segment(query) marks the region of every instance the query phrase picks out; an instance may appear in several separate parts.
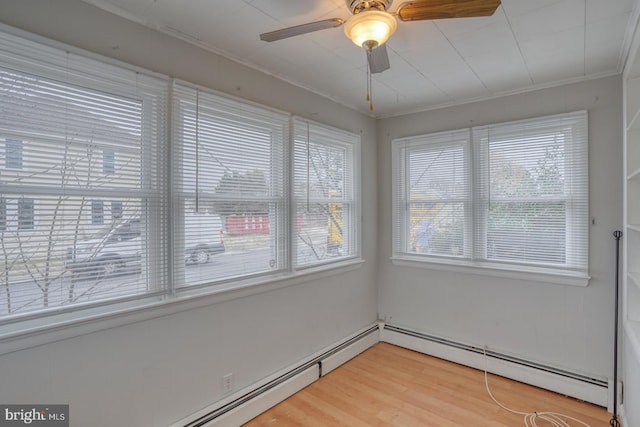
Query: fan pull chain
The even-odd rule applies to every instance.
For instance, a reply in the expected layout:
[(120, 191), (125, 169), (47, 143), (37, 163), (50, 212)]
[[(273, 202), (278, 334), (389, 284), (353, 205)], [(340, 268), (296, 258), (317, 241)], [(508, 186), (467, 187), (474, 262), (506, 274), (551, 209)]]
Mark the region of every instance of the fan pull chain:
[(369, 83), (369, 93), (368, 97), (369, 103), (369, 110), (371, 111), (373, 110), (372, 95), (372, 79), (370, 70), (369, 73), (369, 77), (368, 75)]
[(372, 95), (372, 78), (370, 68), (370, 60), (371, 52), (372, 52), (370, 48), (368, 48), (367, 50), (366, 48), (367, 62), (366, 66), (367, 74), (367, 89), (366, 100), (369, 104), (369, 110), (371, 111), (373, 110)]

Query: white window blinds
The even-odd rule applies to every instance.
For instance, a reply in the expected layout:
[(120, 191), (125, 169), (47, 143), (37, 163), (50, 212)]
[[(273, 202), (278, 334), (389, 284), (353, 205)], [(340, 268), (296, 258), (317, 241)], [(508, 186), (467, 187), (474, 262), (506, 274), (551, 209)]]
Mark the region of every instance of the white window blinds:
[[(123, 67), (0, 32), (0, 324), (59, 314), (95, 313), (108, 304), (116, 310), (152, 300), (165, 299), (201, 286), (224, 284), (230, 288), (264, 281), (268, 277), (293, 277), (295, 270), (359, 256), (359, 136), (323, 125), (295, 120), (288, 114), (227, 97), (180, 82)], [(296, 141), (289, 133), (296, 128)]]
[(183, 84), (176, 84), (174, 91), (174, 176), (173, 181), (174, 243), (177, 286), (190, 286), (273, 272), (287, 267), (286, 251), (287, 247), (287, 149), (289, 138), (289, 119), (288, 115), (227, 98)]
[[(166, 283), (167, 266), (163, 262), (166, 239), (159, 231), (167, 224), (162, 208), (166, 180), (165, 131), (167, 81), (5, 34), (0, 34), (0, 144), (4, 145), (5, 161), (0, 161), (2, 213), (0, 260), (1, 269), (0, 315), (20, 314), (32, 311), (100, 301), (134, 297), (163, 291), (160, 284)], [(113, 152), (119, 161), (109, 175), (103, 173), (103, 152)], [(139, 226), (134, 234), (118, 234), (133, 221)], [(115, 203), (120, 203), (121, 211), (117, 217), (109, 209)], [(118, 273), (134, 269), (137, 273), (119, 278)]]
[(360, 137), (355, 134), (296, 118), (294, 124), (294, 211), (296, 216), (295, 235), (295, 265), (299, 268), (359, 256), (359, 233), (358, 229), (359, 209), (357, 183)]
[(474, 144), (480, 148), (479, 167), (482, 178), (479, 190), (486, 215), (476, 219), (486, 222), (486, 241), (478, 250), (489, 261), (497, 260), (562, 267), (573, 270), (586, 272), (588, 255), (588, 175), (587, 112), (575, 113), (489, 126), (474, 128)]
[(408, 255), (441, 260), (458, 259), (486, 266), (494, 265), (503, 268), (536, 268), (553, 269), (567, 273), (586, 276), (588, 268), (588, 175), (587, 112), (579, 112), (394, 140), (394, 253), (398, 256)]
[(465, 130), (404, 139), (394, 143), (394, 182), (394, 223), (405, 231), (394, 233), (396, 251), (454, 257), (471, 257), (471, 241), (465, 225), (471, 208), (471, 179), (470, 132)]

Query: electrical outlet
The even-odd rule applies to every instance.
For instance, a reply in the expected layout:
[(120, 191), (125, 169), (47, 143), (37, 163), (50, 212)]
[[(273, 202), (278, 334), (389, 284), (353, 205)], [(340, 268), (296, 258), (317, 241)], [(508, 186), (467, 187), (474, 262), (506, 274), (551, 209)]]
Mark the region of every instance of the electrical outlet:
[(222, 384), (223, 392), (224, 394), (228, 394), (232, 392), (234, 387), (233, 384), (233, 373), (228, 373), (222, 377)]

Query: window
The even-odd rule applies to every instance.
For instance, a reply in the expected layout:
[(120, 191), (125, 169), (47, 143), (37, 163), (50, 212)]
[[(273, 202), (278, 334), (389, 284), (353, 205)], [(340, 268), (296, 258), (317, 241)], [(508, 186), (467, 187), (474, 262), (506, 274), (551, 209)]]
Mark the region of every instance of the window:
[[(3, 173), (3, 201), (0, 205), (0, 225), (4, 230), (0, 244), (1, 263), (7, 269), (3, 275), (4, 299), (0, 299), (0, 318), (45, 310), (49, 312), (79, 304), (130, 299), (166, 292), (167, 277), (166, 235), (156, 230), (166, 229), (166, 217), (162, 203), (167, 192), (165, 120), (167, 109), (167, 80), (162, 79), (22, 39), (9, 34), (0, 33), (0, 128), (9, 135), (21, 135), (28, 144), (30, 156), (28, 163), (22, 161), (23, 143), (17, 140), (5, 139), (6, 168), (21, 168), (20, 173)], [(110, 246), (109, 238), (120, 223), (139, 217), (143, 236), (127, 246)], [(113, 147), (123, 157), (117, 175), (102, 173), (114, 157), (103, 146)], [(109, 222), (103, 207), (114, 200), (122, 203), (121, 218)]]
[(75, 317), (92, 315), (108, 306), (109, 311), (142, 303), (165, 301), (200, 287), (223, 284), (225, 289), (294, 276), (298, 270), (313, 267), (320, 269), (349, 265), (359, 254), (359, 135), (293, 118), (288, 114), (219, 95), (190, 85), (89, 58), (0, 32), (0, 128), (8, 135), (18, 135), (28, 141), (29, 161), (23, 163), (23, 141), (4, 137), (3, 195), (0, 199), (0, 264), (5, 267), (0, 305), (0, 326), (27, 318), (46, 326), (50, 316)]
[(123, 215), (123, 205), (121, 201), (112, 201), (111, 204), (111, 217), (113, 221), (116, 221), (122, 219)]
[(105, 175), (111, 175), (115, 174), (115, 153), (113, 150), (103, 149), (102, 152), (102, 173)]
[(573, 113), (400, 139), (393, 141), (394, 170), (394, 257), (399, 258), (490, 268), (553, 272), (587, 278), (588, 264), (587, 112)]
[[(11, 239), (12, 234), (16, 236), (20, 231), (29, 231), (35, 229), (35, 213), (34, 200), (27, 198), (5, 198), (3, 196), (0, 200), (0, 232), (7, 232), (2, 239)], [(5, 244), (4, 249), (10, 250), (14, 248)], [(4, 248), (0, 247), (0, 250)], [(2, 246), (3, 241), (0, 246)]]
[(311, 266), (344, 258), (350, 258), (359, 255), (358, 230), (359, 207), (356, 196), (356, 173), (358, 169), (357, 160), (359, 156), (359, 136), (300, 119), (294, 119), (294, 201), (296, 217), (295, 246), (295, 263), (297, 267)]
[[(183, 275), (176, 279), (179, 286), (216, 282), (225, 279), (261, 275), (289, 268), (286, 250), (287, 222), (287, 160), (286, 152), (289, 139), (289, 117), (284, 114), (226, 98), (182, 84), (176, 84), (174, 92), (174, 132), (176, 173), (174, 177), (174, 218), (176, 262), (188, 260)], [(198, 247), (213, 247), (207, 254), (201, 254)], [(208, 262), (210, 256), (220, 255), (214, 264)], [(224, 234), (222, 243), (219, 234)]]
[(34, 201), (31, 199), (27, 199), (23, 198), (18, 200), (18, 222), (17, 226), (18, 230), (34, 230)]
[(100, 200), (93, 200), (91, 203), (91, 225), (104, 225), (104, 202)]
[(23, 141), (20, 140), (7, 138), (5, 141), (5, 168), (10, 169), (23, 169)]

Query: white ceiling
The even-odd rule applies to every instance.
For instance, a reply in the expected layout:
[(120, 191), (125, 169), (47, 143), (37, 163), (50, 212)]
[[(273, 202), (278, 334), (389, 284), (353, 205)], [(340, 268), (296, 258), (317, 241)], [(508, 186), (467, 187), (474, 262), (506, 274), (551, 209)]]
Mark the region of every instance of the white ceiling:
[[(461, 103), (597, 77), (621, 73), (637, 18), (638, 0), (502, 0), (502, 4), (492, 17), (452, 19), (433, 21), (399, 22), (397, 31), (387, 43), (391, 69), (373, 76), (374, 117), (385, 117)], [(86, 0), (86, 2), (193, 43), (369, 114), (366, 100), (366, 54), (345, 37), (342, 27), (330, 29), (269, 43), (259, 40), (259, 33), (328, 18), (348, 18), (350, 14), (344, 0)], [(389, 9), (392, 13), (404, 1), (395, 0)]]

